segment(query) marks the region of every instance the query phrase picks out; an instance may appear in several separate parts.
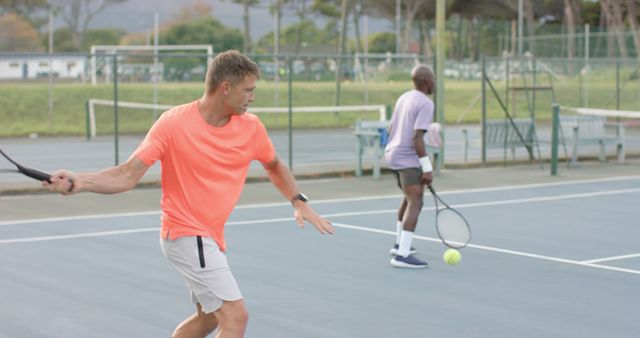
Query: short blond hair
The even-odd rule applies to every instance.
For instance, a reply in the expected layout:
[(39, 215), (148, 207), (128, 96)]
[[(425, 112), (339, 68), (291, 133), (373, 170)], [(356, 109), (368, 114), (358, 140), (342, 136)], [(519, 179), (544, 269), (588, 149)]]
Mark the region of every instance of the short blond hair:
[(236, 50), (231, 50), (218, 54), (210, 63), (207, 72), (205, 81), (206, 91), (210, 93), (214, 92), (221, 83), (225, 81), (228, 81), (235, 84), (241, 81), (248, 75), (254, 75), (259, 78), (260, 72), (256, 63), (243, 54)]

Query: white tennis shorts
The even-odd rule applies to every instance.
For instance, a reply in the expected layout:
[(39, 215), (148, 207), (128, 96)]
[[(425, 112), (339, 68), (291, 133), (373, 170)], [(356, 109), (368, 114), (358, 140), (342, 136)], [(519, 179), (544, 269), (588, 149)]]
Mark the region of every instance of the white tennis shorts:
[(174, 240), (161, 238), (160, 245), (165, 256), (186, 280), (193, 304), (200, 304), (205, 313), (210, 313), (219, 309), (225, 301), (234, 301), (242, 298), (239, 288), (229, 268), (225, 254), (221, 252), (213, 239), (209, 237), (189, 236), (178, 238)]

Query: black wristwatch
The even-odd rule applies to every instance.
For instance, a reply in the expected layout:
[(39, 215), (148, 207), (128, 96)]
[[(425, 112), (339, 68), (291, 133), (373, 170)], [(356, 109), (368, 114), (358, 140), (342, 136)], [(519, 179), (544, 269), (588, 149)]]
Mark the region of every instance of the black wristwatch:
[(299, 200), (303, 202), (307, 202), (310, 200), (304, 194), (300, 193), (299, 193), (290, 200), (292, 204), (297, 200)]

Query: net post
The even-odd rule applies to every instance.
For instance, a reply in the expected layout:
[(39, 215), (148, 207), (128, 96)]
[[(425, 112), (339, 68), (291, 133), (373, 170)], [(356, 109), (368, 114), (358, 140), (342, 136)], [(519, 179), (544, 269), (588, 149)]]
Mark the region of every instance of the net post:
[(557, 173), (558, 153), (558, 138), (559, 118), (560, 106), (555, 102), (552, 107), (552, 129), (551, 152), (551, 161), (550, 165), (551, 169), (551, 175), (556, 177)]

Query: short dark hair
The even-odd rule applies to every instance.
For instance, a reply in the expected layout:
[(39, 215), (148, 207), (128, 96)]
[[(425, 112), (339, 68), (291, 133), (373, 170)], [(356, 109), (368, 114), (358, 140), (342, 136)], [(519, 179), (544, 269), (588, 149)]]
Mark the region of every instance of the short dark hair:
[(248, 75), (255, 75), (259, 78), (260, 72), (256, 63), (243, 54), (236, 50), (230, 50), (219, 54), (210, 62), (207, 72), (205, 83), (207, 92), (209, 93), (214, 92), (221, 83), (225, 81), (229, 81), (234, 84), (235, 84), (241, 81)]

